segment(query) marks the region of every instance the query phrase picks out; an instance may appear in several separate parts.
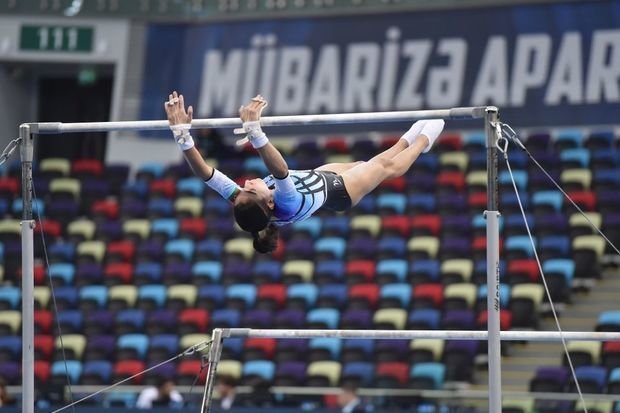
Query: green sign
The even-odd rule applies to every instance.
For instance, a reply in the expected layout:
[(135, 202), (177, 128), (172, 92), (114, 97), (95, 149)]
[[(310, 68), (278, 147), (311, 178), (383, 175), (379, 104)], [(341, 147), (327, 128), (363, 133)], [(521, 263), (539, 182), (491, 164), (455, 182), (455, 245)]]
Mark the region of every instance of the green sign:
[(89, 52), (93, 50), (94, 29), (90, 27), (54, 26), (43, 26), (25, 25), (21, 27), (20, 36), (20, 50), (29, 51), (71, 52)]

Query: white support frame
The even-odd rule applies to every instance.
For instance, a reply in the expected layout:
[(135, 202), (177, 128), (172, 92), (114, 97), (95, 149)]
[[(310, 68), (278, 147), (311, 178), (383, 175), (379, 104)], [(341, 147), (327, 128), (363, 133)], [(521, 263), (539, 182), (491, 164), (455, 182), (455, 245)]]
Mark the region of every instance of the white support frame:
[[(418, 120), (439, 118), (449, 120), (484, 119), (485, 123), (487, 158), (487, 182), (488, 200), (485, 215), (487, 222), (487, 240), (488, 332), (461, 332), (463, 338), (488, 339), (489, 373), (489, 410), (495, 413), (501, 413), (501, 373), (499, 301), (499, 237), (497, 192), (498, 188), (497, 142), (499, 137), (496, 128), (499, 117), (498, 108), (490, 106), (414, 111), (304, 115), (263, 117), (260, 124), (267, 127), (284, 126), (317, 125), (392, 122), (396, 121), (409, 122)], [(124, 121), (118, 122), (93, 122), (71, 123), (50, 122), (44, 123), (28, 123), (20, 126), (22, 174), (22, 196), (24, 204), (22, 220), (22, 375), (22, 406), (24, 413), (34, 413), (34, 320), (32, 308), (34, 287), (33, 248), (32, 179), (33, 143), (35, 135), (83, 132), (102, 132), (169, 129), (168, 121)], [(237, 329), (226, 330), (216, 329), (213, 333), (213, 344), (209, 353), (209, 369), (204, 391), (201, 413), (209, 410), (217, 365), (221, 352), (221, 343), (225, 334), (236, 334), (248, 336), (260, 334), (282, 337), (288, 334), (309, 334), (313, 331), (321, 337), (357, 335), (361, 338), (396, 338), (395, 332), (409, 337), (423, 337), (432, 332), (396, 332), (391, 331), (357, 332), (348, 333), (341, 330), (307, 330), (303, 333), (295, 330), (259, 330)], [(239, 118), (222, 118), (218, 119), (196, 119), (192, 121), (192, 128), (233, 128), (241, 126)], [(442, 338), (457, 337), (459, 332), (437, 332)]]

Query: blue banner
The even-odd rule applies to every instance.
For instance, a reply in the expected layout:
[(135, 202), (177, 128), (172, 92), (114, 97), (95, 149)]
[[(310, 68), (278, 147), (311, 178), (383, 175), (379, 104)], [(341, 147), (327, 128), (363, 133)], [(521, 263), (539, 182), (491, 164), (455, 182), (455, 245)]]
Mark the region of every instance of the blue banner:
[(194, 104), (196, 117), (236, 117), (239, 106), (259, 92), (269, 100), (268, 115), (279, 115), (405, 110), (490, 105), (498, 106), (503, 120), (515, 126), (618, 124), (620, 109), (620, 1), (602, 1), (433, 11), (409, 13), (326, 18), (231, 22), (189, 25), (153, 24), (149, 26), (141, 111), (142, 119), (160, 119), (164, 116), (163, 103), (172, 89), (178, 90), (186, 96), (186, 102)]

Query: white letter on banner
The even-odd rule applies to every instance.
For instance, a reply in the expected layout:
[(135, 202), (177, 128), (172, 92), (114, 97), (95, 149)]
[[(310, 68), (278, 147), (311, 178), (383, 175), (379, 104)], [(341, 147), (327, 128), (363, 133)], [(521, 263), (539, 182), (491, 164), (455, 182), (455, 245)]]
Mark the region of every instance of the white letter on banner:
[(586, 101), (589, 103), (616, 102), (620, 101), (620, 30), (602, 30), (593, 32), (593, 39), (586, 86)]
[(378, 66), (380, 58), (380, 50), (379, 46), (373, 43), (359, 43), (357, 44), (352, 44), (348, 47), (344, 81), (343, 100), (343, 109), (346, 111), (352, 111), (356, 110), (369, 111), (373, 110), (373, 92), (376, 87), (378, 70)]
[(547, 75), (549, 63), (551, 46), (551, 39), (549, 35), (545, 34), (524, 34), (517, 37), (516, 48), (511, 90), (511, 104), (514, 106), (523, 106), (526, 99), (527, 90), (535, 87), (542, 86), (545, 82)]
[(583, 97), (583, 82), (582, 57), (581, 34), (578, 32), (568, 32), (563, 37), (554, 66), (552, 68), (547, 91), (544, 100), (547, 105), (557, 105), (565, 98), (568, 103), (575, 104), (582, 103)]
[(275, 99), (275, 112), (283, 114), (301, 113), (305, 102), (309, 71), (311, 67), (312, 51), (307, 47), (286, 47), (282, 49)]
[(382, 67), (377, 98), (377, 108), (380, 110), (391, 110), (394, 104), (394, 96), (397, 77), (399, 56), (399, 45), (398, 41), (401, 34), (400, 29), (396, 27), (391, 27), (386, 31), (386, 36), (388, 40), (383, 47)]
[(448, 107), (457, 105), (460, 101), (462, 94), (463, 79), (464, 75), (467, 52), (467, 44), (464, 39), (454, 38), (452, 39), (442, 39), (438, 45), (438, 54), (448, 56), (448, 65), (444, 67), (434, 68), (430, 68), (427, 92), (427, 105), (433, 108)]
[(408, 41), (403, 44), (403, 56), (409, 57), (409, 62), (399, 89), (396, 101), (396, 109), (402, 110), (419, 108), (423, 106), (423, 99), (421, 94), (417, 93), (418, 87), (431, 51), (432, 43), (430, 40), (419, 40), (415, 41)]
[[(277, 37), (273, 34), (268, 34), (263, 36), (263, 42), (266, 47), (264, 51), (261, 63), (260, 83), (259, 91), (264, 96), (273, 96), (274, 94), (273, 85), (275, 77), (276, 59), (278, 53), (275, 47), (277, 43)], [(244, 101), (249, 97), (243, 97)]]
[(246, 99), (249, 97), (254, 96), (260, 92), (257, 87), (257, 81), (259, 70), (258, 64), (260, 55), (260, 50), (263, 40), (261, 35), (254, 35), (251, 40), (252, 48), (247, 51), (246, 56), (245, 64), (244, 66), (245, 72), (243, 76), (244, 79), (241, 97)]
[(491, 104), (501, 106), (505, 106), (507, 102), (508, 92), (508, 79), (507, 48), (507, 43), (505, 37), (501, 36), (493, 36), (489, 38), (482, 60), (480, 69), (472, 91), (471, 104), (474, 106), (481, 106)]
[(235, 112), (237, 108), (239, 88), (242, 80), (240, 75), (242, 66), (244, 52), (239, 49), (234, 49), (229, 52), (225, 65), (223, 64), (221, 51), (208, 51), (205, 55), (201, 85), (201, 90), (198, 102), (199, 112), (201, 116), (207, 116), (213, 113), (214, 110), (218, 109), (224, 114), (230, 114)]
[(339, 51), (337, 45), (326, 45), (321, 48), (319, 57), (316, 66), (309, 96), (308, 109), (308, 113), (318, 113), (322, 111), (331, 112), (337, 112), (339, 108), (340, 97), (339, 93), (340, 83), (339, 77), (340, 67)]

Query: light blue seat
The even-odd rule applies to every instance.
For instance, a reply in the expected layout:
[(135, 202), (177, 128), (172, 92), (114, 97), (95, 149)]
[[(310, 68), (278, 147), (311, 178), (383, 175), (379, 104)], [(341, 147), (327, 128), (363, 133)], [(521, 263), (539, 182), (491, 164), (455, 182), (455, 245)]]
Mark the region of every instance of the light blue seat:
[[(485, 229), (486, 227), (486, 219), (484, 215), (482, 214), (475, 214), (472, 219), (472, 228), (475, 230)], [(498, 221), (499, 229), (500, 233), (503, 229), (504, 225), (504, 217), (500, 216)]]
[(576, 148), (581, 146), (584, 139), (584, 135), (582, 130), (578, 129), (570, 128), (565, 129), (558, 129), (555, 134), (554, 143), (555, 145), (559, 144), (566, 147), (572, 147)]
[(382, 286), (380, 290), (380, 299), (395, 299), (399, 300), (402, 307), (404, 308), (408, 308), (411, 300), (412, 294), (412, 289), (411, 285), (404, 283), (393, 283), (391, 284), (387, 284)]
[(134, 408), (137, 400), (138, 394), (134, 392), (111, 392), (106, 395), (103, 401), (103, 406), (107, 408), (111, 407), (115, 407)]
[(269, 171), (264, 162), (259, 156), (255, 156), (253, 157), (249, 157), (244, 160), (244, 167), (243, 165), (245, 171), (255, 172), (258, 176), (264, 176), (269, 174)]
[(377, 209), (388, 209), (392, 211), (397, 214), (402, 214), (405, 212), (407, 204), (407, 199), (404, 194), (392, 193), (381, 193), (377, 198)]
[(320, 323), (325, 325), (329, 329), (334, 329), (338, 327), (340, 315), (339, 311), (337, 309), (325, 308), (319, 308), (308, 311), (306, 319), (308, 323)]
[(562, 193), (558, 191), (551, 190), (549, 191), (539, 191), (533, 194), (532, 200), (533, 206), (548, 206), (552, 208), (556, 212), (561, 212), (563, 203), (563, 197)]
[(125, 334), (118, 337), (117, 342), (117, 349), (131, 349), (135, 351), (139, 359), (144, 360), (147, 351), (149, 346), (149, 336), (142, 334)]
[[(507, 308), (509, 305), (511, 293), (511, 286), (507, 284), (502, 283), (499, 285), (500, 305), (503, 308)], [(477, 295), (479, 300), (486, 299), (488, 292), (488, 288), (486, 284), (484, 284), (479, 286)]]
[(575, 262), (571, 259), (551, 259), (544, 262), (542, 266), (544, 274), (556, 273), (560, 274), (564, 277), (566, 286), (571, 286), (575, 271)]
[[(32, 199), (32, 205), (34, 216), (38, 216), (42, 217), (45, 216), (45, 204), (42, 199), (36, 198), (38, 199)], [(23, 202), (22, 198), (18, 198), (13, 200), (12, 204), (11, 209), (14, 215), (21, 215), (23, 211)]]
[(269, 360), (252, 360), (244, 363), (242, 369), (242, 375), (247, 377), (248, 376), (257, 376), (263, 378), (264, 380), (271, 381), (273, 380), (275, 373), (275, 365), (273, 361)]
[(5, 308), (13, 310), (17, 310), (21, 301), (21, 291), (18, 287), (5, 286), (7, 287), (2, 286), (4, 287), (0, 287), (0, 302), (5, 303)]
[(177, 254), (183, 257), (184, 261), (190, 261), (193, 255), (195, 247), (194, 241), (190, 239), (176, 239), (168, 241), (165, 245), (165, 254)]
[(565, 149), (560, 153), (560, 157), (561, 161), (566, 162), (577, 164), (576, 166), (583, 168), (589, 168), (590, 162), (590, 154), (588, 150), (584, 148), (575, 148), (571, 149)]
[(470, 132), (468, 133), (464, 133), (462, 137), (463, 141), (463, 146), (467, 148), (469, 147), (473, 148), (484, 149), (486, 148), (486, 137), (484, 132)]
[(287, 290), (287, 300), (296, 299), (300, 299), (305, 301), (307, 308), (311, 308), (315, 305), (318, 295), (318, 287), (314, 284), (299, 283), (290, 285)]
[[(528, 176), (527, 172), (523, 170), (512, 170), (513, 174), (517, 187), (520, 192), (527, 190)], [(499, 183), (502, 185), (512, 185), (511, 177), (509, 171), (505, 170), (500, 172), (499, 177)]]
[[(620, 330), (620, 310), (611, 310), (609, 311), (605, 311), (599, 314), (597, 325), (616, 326)], [(620, 368), (619, 369), (620, 372)]]
[(315, 252), (318, 254), (322, 253), (334, 255), (337, 258), (343, 258), (344, 254), (346, 250), (346, 242), (343, 238), (331, 237), (319, 238), (315, 243)]
[(194, 277), (204, 277), (209, 279), (211, 283), (216, 283), (220, 281), (222, 273), (222, 263), (215, 261), (200, 261), (193, 264), (191, 272)]
[(156, 308), (163, 308), (166, 302), (167, 292), (166, 286), (159, 284), (147, 284), (139, 287), (138, 292), (138, 301), (151, 301), (156, 304)]
[(226, 290), (226, 298), (229, 300), (233, 299), (237, 299), (243, 301), (247, 308), (253, 307), (256, 300), (256, 286), (252, 284), (236, 284), (229, 286)]
[(443, 363), (433, 362), (423, 362), (421, 363), (417, 363), (411, 367), (410, 372), (410, 379), (421, 378), (427, 378), (432, 380), (434, 384), (434, 389), (439, 389), (443, 388), (444, 381), (445, 375), (445, 366)]
[(156, 179), (162, 178), (165, 170), (164, 164), (156, 162), (146, 162), (139, 166), (136, 172), (136, 175), (146, 174), (151, 175)]
[(177, 193), (181, 195), (189, 195), (199, 197), (203, 197), (205, 192), (206, 185), (200, 178), (196, 177), (187, 177), (179, 180), (176, 185)]
[[(520, 236), (511, 236), (506, 239), (504, 248), (506, 252), (511, 251), (521, 251), (526, 255), (531, 258), (534, 256), (530, 239), (528, 236)], [(536, 238), (534, 238), (534, 246), (537, 246)]]
[(108, 287), (101, 285), (89, 285), (81, 288), (79, 292), (79, 297), (80, 301), (92, 301), (96, 303), (98, 308), (103, 309), (107, 306), (108, 291)]
[(58, 279), (62, 281), (64, 285), (69, 285), (73, 284), (74, 279), (75, 275), (75, 266), (70, 263), (54, 263), (49, 265), (49, 274), (52, 279)]
[(151, 228), (151, 234), (165, 234), (169, 239), (173, 239), (177, 237), (179, 232), (179, 223), (176, 219), (172, 218), (160, 218), (152, 221)]
[(292, 226), (293, 231), (298, 232), (307, 232), (314, 239), (318, 238), (321, 232), (322, 226), (322, 222), (321, 217), (313, 216), (305, 220), (296, 222)]
[(332, 337), (323, 337), (321, 338), (314, 338), (310, 340), (308, 347), (310, 349), (324, 349), (328, 351), (332, 360), (339, 360), (342, 347), (342, 340), (338, 338)]
[(58, 376), (69, 377), (71, 384), (78, 384), (82, 372), (83, 366), (81, 361), (75, 360), (60, 360), (53, 362), (51, 368), (51, 376)]
[(376, 274), (379, 276), (383, 274), (387, 274), (394, 275), (399, 282), (405, 282), (408, 274), (408, 263), (406, 260), (398, 259), (386, 259), (378, 262), (376, 268)]
[(620, 381), (620, 367), (617, 367), (612, 369), (609, 375), (608, 382), (608, 383), (612, 383)]

